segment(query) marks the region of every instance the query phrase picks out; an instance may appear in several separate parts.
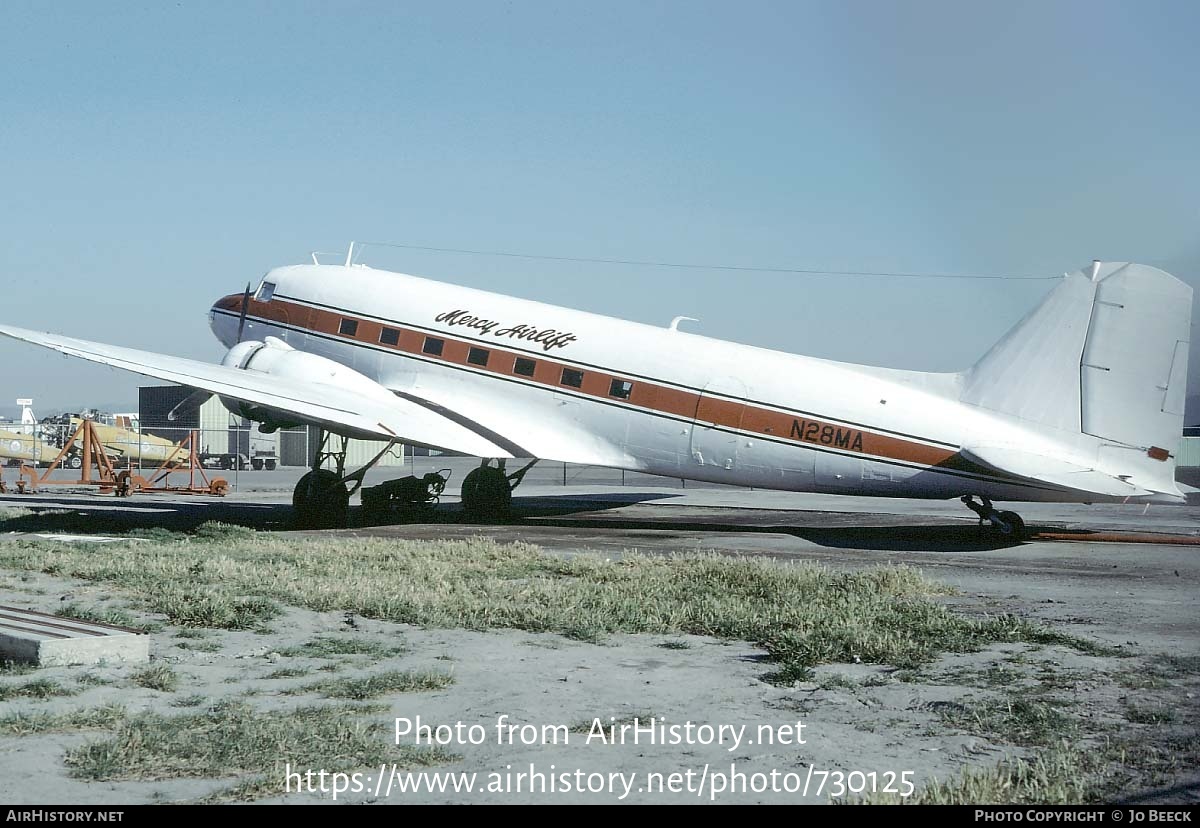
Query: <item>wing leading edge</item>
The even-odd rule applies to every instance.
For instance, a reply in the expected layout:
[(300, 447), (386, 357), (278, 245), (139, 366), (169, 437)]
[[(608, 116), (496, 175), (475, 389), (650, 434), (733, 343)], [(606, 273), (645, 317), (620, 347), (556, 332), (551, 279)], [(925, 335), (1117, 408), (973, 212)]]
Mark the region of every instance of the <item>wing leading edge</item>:
[(411, 401), (400, 398), (380, 386), (377, 396), (311, 378), (278, 376), (177, 357), (0, 325), (0, 335), (48, 348), (70, 356), (213, 393), (224, 398), (273, 409), (346, 436), (374, 440), (395, 439), (483, 457), (510, 458), (513, 454), (466, 426)]

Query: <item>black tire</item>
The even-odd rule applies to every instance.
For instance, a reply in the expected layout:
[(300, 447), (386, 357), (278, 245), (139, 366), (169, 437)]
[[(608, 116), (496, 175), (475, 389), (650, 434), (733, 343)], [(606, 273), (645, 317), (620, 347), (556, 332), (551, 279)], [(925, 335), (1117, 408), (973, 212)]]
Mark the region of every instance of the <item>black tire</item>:
[(83, 463), (82, 458), (78, 455), (73, 455), (67, 459), (66, 463), (69, 468), (77, 470), (82, 468)]
[(511, 487), (505, 473), (497, 467), (478, 467), (467, 474), (462, 484), (461, 497), (464, 512), (469, 519), (494, 521), (507, 520), (511, 512)]
[(1021, 517), (1017, 513), (1010, 511), (999, 512), (998, 518), (1010, 527), (1010, 531), (1006, 532), (1001, 531), (1007, 537), (1016, 542), (1021, 542), (1026, 540), (1028, 536), (1025, 525)]
[(263, 461), (255, 459), (251, 461), (253, 470), (259, 471), (263, 469)]
[(349, 492), (336, 473), (323, 469), (316, 472), (315, 481), (313, 472), (306, 473), (297, 484), (293, 494), (294, 517), (298, 525), (305, 528), (344, 528), (347, 522), (349, 505)]
[(265, 462), (265, 466), (268, 471), (274, 471), (277, 465), (275, 460), (268, 460)]

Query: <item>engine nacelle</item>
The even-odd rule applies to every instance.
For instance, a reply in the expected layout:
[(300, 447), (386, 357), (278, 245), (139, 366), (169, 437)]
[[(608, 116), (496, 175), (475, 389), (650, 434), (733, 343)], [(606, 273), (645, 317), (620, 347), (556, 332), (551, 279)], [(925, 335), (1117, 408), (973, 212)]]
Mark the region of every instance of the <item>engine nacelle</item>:
[[(389, 401), (394, 399), (392, 393), (370, 378), (346, 366), (324, 357), (297, 350), (278, 338), (268, 337), (263, 341), (245, 341), (233, 346), (222, 361), (223, 366), (301, 381), (307, 385), (324, 385), (347, 390), (366, 397)], [(304, 424), (293, 414), (224, 397), (220, 400), (230, 412), (262, 424), (261, 432), (269, 433), (280, 428), (288, 428)]]

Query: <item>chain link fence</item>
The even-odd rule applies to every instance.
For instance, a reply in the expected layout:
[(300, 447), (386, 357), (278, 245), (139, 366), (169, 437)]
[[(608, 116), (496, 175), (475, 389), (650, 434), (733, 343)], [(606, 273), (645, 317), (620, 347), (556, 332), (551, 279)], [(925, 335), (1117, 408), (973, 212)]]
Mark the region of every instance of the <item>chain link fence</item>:
[[(148, 479), (167, 473), (167, 484), (189, 474), (194, 465), (210, 477), (219, 476), (229, 481), (231, 491), (287, 489), (309, 468), (318, 446), (318, 430), (305, 427), (264, 434), (255, 427), (233, 426), (222, 428), (129, 427), (93, 420), (93, 435), (116, 472), (128, 471)], [(40, 477), (53, 464), (57, 464), (49, 479), (63, 481), (79, 480), (86, 461), (80, 418), (61, 418), (34, 426), (0, 423), (0, 468), (3, 477), (12, 482), (20, 465), (32, 466)], [(526, 483), (541, 486), (645, 486), (683, 488), (714, 485), (600, 467), (542, 461), (527, 475)], [(392, 478), (450, 469), (455, 483), (480, 461), (474, 458), (439, 455), (397, 444), (381, 458), (371, 477)], [(349, 471), (367, 464), (386, 447), (385, 443), (352, 440), (349, 444), (345, 467)], [(526, 460), (509, 460), (509, 472), (520, 468)]]
[[(193, 451), (199, 466), (212, 469), (269, 470), (284, 465), (286, 456), (289, 465), (306, 466), (311, 453), (309, 430), (281, 433), (265, 440), (257, 430), (245, 428), (203, 429), (169, 428), (133, 429), (93, 422), (94, 435), (115, 468), (151, 471), (163, 466), (177, 467), (189, 465)], [(68, 422), (44, 423), (34, 427), (15, 424), (7, 428), (0, 424), (0, 463), (13, 466), (25, 463), (43, 469), (57, 461), (62, 468), (80, 469), (84, 461), (84, 437), (79, 419)]]

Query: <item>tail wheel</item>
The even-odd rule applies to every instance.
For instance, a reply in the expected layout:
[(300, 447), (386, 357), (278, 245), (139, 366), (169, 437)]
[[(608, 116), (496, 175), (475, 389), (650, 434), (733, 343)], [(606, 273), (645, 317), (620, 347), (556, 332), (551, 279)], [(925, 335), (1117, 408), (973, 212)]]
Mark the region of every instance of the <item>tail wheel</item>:
[(347, 522), (349, 503), (349, 492), (339, 476), (330, 470), (322, 469), (315, 472), (306, 473), (298, 482), (293, 493), (293, 505), (297, 522), (302, 526), (310, 528), (344, 528)]
[(481, 520), (506, 520), (511, 512), (512, 490), (505, 472), (498, 468), (489, 466), (476, 468), (467, 474), (462, 484), (461, 495), (463, 509), (469, 518)]
[(1026, 528), (1022, 518), (1017, 513), (1010, 511), (999, 512), (998, 518), (1009, 527), (1009, 531), (1003, 533), (1015, 541), (1024, 541), (1028, 537)]

